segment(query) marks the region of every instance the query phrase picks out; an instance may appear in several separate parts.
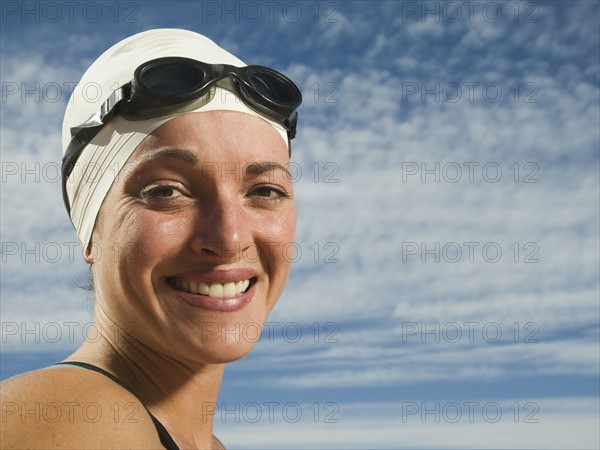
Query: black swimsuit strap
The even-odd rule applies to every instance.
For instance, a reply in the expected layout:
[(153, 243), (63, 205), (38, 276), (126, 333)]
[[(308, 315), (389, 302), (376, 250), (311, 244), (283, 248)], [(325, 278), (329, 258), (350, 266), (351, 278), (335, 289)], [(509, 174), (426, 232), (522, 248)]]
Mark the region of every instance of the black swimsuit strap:
[(138, 395), (128, 386), (112, 374), (101, 368), (87, 363), (75, 361), (59, 362), (55, 365), (71, 365), (94, 371), (104, 375), (128, 391), (140, 401), (150, 416), (158, 433), (161, 442), (165, 447), (166, 450), (179, 450), (179, 448), (166, 429), (152, 414), (145, 406)]

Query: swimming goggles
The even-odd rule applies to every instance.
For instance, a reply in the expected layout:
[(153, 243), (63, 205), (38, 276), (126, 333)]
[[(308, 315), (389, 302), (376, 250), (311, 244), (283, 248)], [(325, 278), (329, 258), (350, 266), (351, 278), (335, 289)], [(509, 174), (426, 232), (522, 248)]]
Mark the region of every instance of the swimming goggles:
[(288, 145), (295, 135), (298, 117), (297, 110), (302, 100), (301, 92), (294, 82), (278, 71), (267, 67), (255, 65), (240, 67), (223, 64), (210, 64), (183, 57), (165, 57), (146, 62), (137, 68), (132, 81), (115, 90), (101, 106), (100, 110), (83, 123), (70, 129), (72, 138), (62, 160), (62, 174), (63, 198), (68, 211), (70, 210), (66, 188), (66, 182), (84, 148), (114, 115), (118, 114), (128, 120), (144, 120), (194, 110), (211, 100), (214, 95), (217, 82), (226, 79), (228, 90), (232, 90), (249, 108), (283, 126), (288, 135)]

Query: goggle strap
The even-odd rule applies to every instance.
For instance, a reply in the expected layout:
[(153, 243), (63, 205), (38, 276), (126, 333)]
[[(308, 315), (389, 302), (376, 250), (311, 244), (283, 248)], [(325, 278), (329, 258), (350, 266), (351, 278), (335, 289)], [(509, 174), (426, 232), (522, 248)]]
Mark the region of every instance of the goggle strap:
[(294, 113), (290, 119), (286, 119), (284, 123), (288, 130), (289, 141), (290, 140), (294, 138), (296, 134), (296, 130), (298, 118), (298, 114), (299, 113), (295, 112)]
[(118, 105), (123, 101), (128, 101), (131, 97), (131, 83), (128, 83), (123, 86), (113, 91), (107, 100), (103, 104), (100, 109), (101, 113), (101, 119), (102, 123), (105, 123), (112, 118), (118, 109)]
[(108, 98), (101, 106), (99, 111), (91, 116), (83, 123), (75, 127), (70, 128), (71, 137), (75, 136), (84, 129), (93, 128), (104, 125), (106, 123), (114, 116), (118, 109), (118, 105), (124, 100), (129, 100), (131, 91), (130, 86), (130, 82), (112, 92)]

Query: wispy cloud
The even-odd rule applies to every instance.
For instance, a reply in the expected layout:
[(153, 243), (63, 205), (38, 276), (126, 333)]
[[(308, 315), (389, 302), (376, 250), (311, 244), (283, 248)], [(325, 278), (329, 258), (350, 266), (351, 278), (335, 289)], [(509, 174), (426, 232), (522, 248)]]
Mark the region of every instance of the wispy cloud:
[[(226, 404), (230, 412), (221, 419), (218, 412), (215, 419), (217, 434), (229, 448), (452, 448), (541, 448), (554, 449), (577, 448), (597, 448), (599, 442), (594, 423), (599, 418), (597, 399), (589, 398), (565, 398), (558, 401), (551, 398), (527, 399), (516, 398), (501, 402), (491, 399), (481, 399), (470, 402), (455, 401), (437, 402), (424, 402), (409, 400), (403, 402), (377, 403), (335, 404), (337, 409), (325, 409), (325, 405), (306, 404), (290, 405), (284, 403), (273, 409), (273, 423), (268, 422), (267, 408), (263, 406), (263, 415), (258, 423), (250, 423), (248, 419), (255, 419), (254, 410), (248, 408), (245, 417), (241, 404), (236, 423), (235, 408)], [(296, 410), (302, 411), (305, 416), (296, 422), (292, 422)], [(282, 410), (287, 406), (290, 411), (287, 422)], [(261, 442), (261, 446), (248, 445), (249, 442)]]

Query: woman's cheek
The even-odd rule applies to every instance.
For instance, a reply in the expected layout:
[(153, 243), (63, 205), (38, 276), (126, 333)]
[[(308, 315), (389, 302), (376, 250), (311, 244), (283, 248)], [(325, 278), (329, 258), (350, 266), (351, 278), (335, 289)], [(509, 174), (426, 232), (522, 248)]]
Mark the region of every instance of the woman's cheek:
[(128, 223), (124, 224), (125, 232), (124, 241), (132, 241), (138, 249), (142, 258), (151, 259), (159, 258), (168, 254), (178, 249), (180, 242), (185, 241), (185, 237), (188, 232), (186, 224), (187, 222), (180, 217), (164, 215), (151, 211), (141, 211), (133, 217)]
[(285, 247), (293, 246), (295, 237), (296, 215), (295, 208), (291, 208), (279, 221), (274, 222), (274, 225), (272, 229), (272, 239), (280, 244), (280, 246)]
[(287, 277), (291, 267), (291, 263), (295, 258), (296, 247), (295, 240), (295, 230), (296, 220), (295, 209), (292, 208), (284, 213), (276, 220), (272, 221), (267, 234), (263, 235), (265, 246), (269, 248), (269, 265), (272, 272), (271, 275), (274, 281), (279, 277), (283, 277), (284, 281)]

